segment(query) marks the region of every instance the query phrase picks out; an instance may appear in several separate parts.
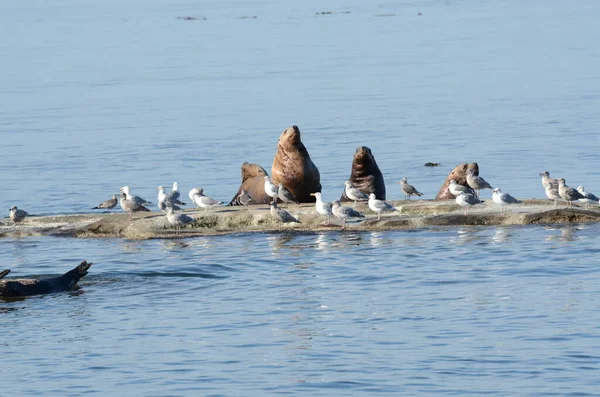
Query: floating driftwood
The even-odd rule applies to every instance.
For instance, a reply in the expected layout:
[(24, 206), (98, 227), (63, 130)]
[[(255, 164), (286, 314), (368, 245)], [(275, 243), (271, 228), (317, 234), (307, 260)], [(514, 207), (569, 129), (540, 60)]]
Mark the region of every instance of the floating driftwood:
[[(37, 236), (41, 235), (89, 238), (93, 237), (139, 239), (188, 237), (254, 232), (259, 233), (288, 232), (306, 233), (341, 230), (341, 221), (333, 218), (328, 226), (324, 222), (324, 217), (317, 215), (314, 204), (291, 205), (288, 211), (302, 223), (280, 224), (273, 219), (267, 206), (248, 209), (240, 207), (220, 207), (212, 209), (205, 214), (203, 210), (186, 210), (185, 213), (195, 218), (195, 222), (179, 231), (170, 225), (165, 214), (156, 212), (136, 214), (131, 222), (125, 213), (101, 214), (85, 214), (29, 217), (22, 223), (14, 225), (7, 219), (0, 226), (0, 236)], [(370, 210), (365, 202), (358, 203), (356, 209), (364, 213), (367, 218), (359, 222), (348, 222), (345, 229), (355, 231), (411, 230), (439, 226), (486, 226), (509, 225), (554, 224), (600, 222), (600, 209), (597, 205), (588, 211), (579, 206), (569, 210), (562, 206), (555, 208), (550, 200), (529, 199), (520, 204), (510, 206), (507, 215), (501, 215), (501, 208), (490, 200), (473, 207), (468, 215), (464, 215), (461, 208), (453, 200), (439, 201), (424, 200), (402, 201), (389, 201), (398, 212), (383, 213), (379, 222), (375, 213)]]

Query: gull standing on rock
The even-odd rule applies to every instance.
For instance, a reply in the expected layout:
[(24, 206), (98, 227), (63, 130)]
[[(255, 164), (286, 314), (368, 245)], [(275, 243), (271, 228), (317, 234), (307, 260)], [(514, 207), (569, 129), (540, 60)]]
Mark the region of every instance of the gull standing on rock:
[(494, 188), (492, 198), (495, 203), (501, 205), (502, 210), (502, 214), (506, 214), (506, 206), (512, 204), (520, 203), (522, 202), (518, 200), (509, 194), (507, 193), (503, 193), (500, 188)]
[(162, 200), (164, 201), (159, 201), (157, 206), (161, 212), (167, 212), (167, 208), (173, 208), (173, 210), (181, 210), (182, 208), (171, 202), (167, 200)]
[(405, 195), (405, 200), (410, 200), (411, 195), (412, 196), (422, 196), (422, 192), (421, 194), (413, 185), (408, 184), (407, 179), (406, 177), (403, 177), (399, 183), (400, 183), (401, 189)]
[(455, 180), (450, 180), (449, 182), (448, 189), (452, 195), (457, 196), (461, 193), (465, 193), (475, 195), (475, 191), (472, 189), (470, 187), (458, 184)]
[(479, 191), (482, 189), (493, 189), (491, 185), (483, 178), (479, 176), (475, 175), (475, 171), (472, 169), (467, 169), (466, 174), (467, 183), (472, 189), (476, 190), (476, 195), (478, 199), (479, 195)]
[(567, 202), (567, 208), (572, 208), (572, 202), (584, 198), (582, 194), (575, 189), (570, 187), (565, 184), (565, 179), (563, 178), (558, 179), (559, 189), (558, 189), (560, 197)]
[(186, 205), (185, 203), (180, 201), (179, 199), (180, 195), (180, 193), (178, 190), (178, 182), (173, 182), (172, 191), (167, 194), (167, 197), (172, 203), (180, 205)]
[(364, 215), (358, 211), (354, 210), (355, 209), (340, 204), (340, 200), (335, 200), (337, 201), (332, 202), (332, 211), (333, 215), (342, 220), (343, 222), (342, 228), (345, 228), (346, 222), (347, 219), (356, 218), (364, 218)]
[(194, 196), (202, 193), (203, 189), (198, 187), (195, 187), (189, 191), (188, 196), (192, 202)]
[(277, 221), (283, 223), (293, 222), (298, 223), (302, 223), (298, 220), (287, 211), (283, 209), (278, 208), (276, 200), (273, 200), (270, 204), (270, 213), (273, 218)]
[(272, 183), (271, 179), (272, 178), (268, 176), (264, 176), (264, 187), (265, 193), (275, 201), (278, 199), (278, 186)]
[(9, 211), (9, 215), (11, 220), (14, 224), (22, 222), (29, 214), (25, 211), (17, 208), (17, 206), (12, 206)]
[(123, 191), (121, 194), (119, 202), (122, 209), (129, 214), (128, 220), (132, 220), (133, 212), (152, 212), (147, 208), (141, 204), (139, 204), (132, 200), (127, 199), (127, 194)]
[(381, 220), (380, 219), (381, 212), (386, 211), (395, 211), (396, 209), (390, 204), (382, 200), (380, 200), (376, 199), (375, 193), (371, 193), (369, 196), (368, 205), (371, 210), (377, 213), (377, 220)]
[(132, 195), (130, 192), (130, 188), (127, 186), (125, 186), (119, 189), (119, 190), (125, 193), (127, 200), (135, 202), (137, 204), (142, 205), (146, 204), (150, 204), (152, 203), (138, 196)]
[(597, 196), (590, 192), (586, 191), (585, 190), (583, 186), (578, 186), (577, 190), (584, 198), (580, 199), (579, 201), (583, 202), (585, 204), (585, 208), (589, 210), (589, 204), (593, 202), (598, 203), (599, 203), (600, 199)]
[(299, 204), (299, 202), (289, 190), (281, 183), (278, 186), (278, 198), (289, 207), (289, 202), (293, 202), (297, 204)]
[(369, 196), (353, 185), (351, 181), (347, 181), (344, 183), (345, 189), (345, 193), (346, 195), (349, 199), (354, 201), (354, 206), (356, 206), (356, 202), (359, 201), (365, 201), (369, 199)]
[(467, 215), (471, 206), (484, 202), (478, 199), (475, 195), (474, 195), (461, 192), (456, 198), (456, 203), (464, 208), (464, 214)]
[(554, 200), (554, 207), (558, 206), (557, 205), (558, 200), (562, 198), (559, 194), (558, 185), (558, 181), (556, 185), (554, 185), (551, 183), (546, 184), (545, 189), (545, 193), (547, 197), (551, 200)]
[(195, 204), (199, 207), (204, 208), (204, 214), (206, 214), (209, 208), (223, 204), (223, 202), (215, 200), (212, 198), (203, 194), (203, 189), (199, 187), (198, 193), (194, 195), (192, 199)]
[(166, 211), (167, 215), (166, 216), (169, 223), (177, 228), (177, 232), (179, 235), (181, 227), (183, 227), (194, 222), (195, 220), (194, 218), (189, 216), (185, 214), (178, 214), (174, 213), (174, 209), (173, 206), (166, 204)]
[(329, 225), (330, 216), (334, 215), (333, 214), (332, 209), (332, 205), (331, 203), (322, 201), (322, 196), (320, 192), (315, 192), (317, 193), (310, 193), (310, 195), (315, 197), (316, 198), (315, 207), (318, 214), (326, 216), (325, 217), (325, 225)]
[[(165, 189), (164, 186), (160, 186), (157, 188), (158, 192), (158, 207), (161, 211), (166, 212), (167, 207), (169, 206), (173, 207), (174, 210), (181, 210), (181, 207), (177, 206), (175, 202), (171, 199), (170, 195), (165, 193)], [(178, 199), (176, 203), (181, 203)]]
[(248, 205), (252, 202), (252, 199), (243, 188), (242, 190), (236, 199), (237, 202), (245, 207), (246, 211), (248, 209)]
[(558, 180), (550, 177), (549, 173), (548, 171), (544, 171), (538, 174), (541, 178), (541, 182), (545, 190), (548, 185), (558, 188)]
[(112, 212), (110, 210), (116, 206), (118, 201), (116, 195), (113, 195), (111, 199), (104, 201), (97, 206), (92, 208), (93, 209), (107, 209), (109, 213), (110, 212)]

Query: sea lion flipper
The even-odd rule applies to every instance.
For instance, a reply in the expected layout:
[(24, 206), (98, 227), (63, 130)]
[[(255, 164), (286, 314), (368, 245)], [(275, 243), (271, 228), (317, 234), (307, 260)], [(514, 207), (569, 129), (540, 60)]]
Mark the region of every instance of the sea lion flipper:
[(9, 269), (7, 269), (0, 272), (0, 279), (4, 278), (5, 276), (9, 274), (11, 270)]
[(92, 262), (88, 262), (84, 260), (76, 267), (63, 275), (75, 280), (75, 283), (81, 278), (87, 275), (88, 273), (89, 268), (91, 267), (93, 263)]

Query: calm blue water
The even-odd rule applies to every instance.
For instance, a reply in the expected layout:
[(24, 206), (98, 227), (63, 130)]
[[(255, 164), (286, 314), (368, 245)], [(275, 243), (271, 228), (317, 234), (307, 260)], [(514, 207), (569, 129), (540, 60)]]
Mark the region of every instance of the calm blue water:
[[(326, 201), (339, 196), (357, 145), (370, 146), (386, 179), (389, 200), (402, 197), (395, 182), (404, 176), (431, 199), (448, 173), (457, 163), (477, 161), (486, 180), (517, 197), (544, 197), (538, 175), (542, 170), (599, 193), (600, 60), (599, 2), (484, 1), (370, 2), (353, 0), (320, 2), (234, 1), (36, 1), (0, 2), (0, 148), (0, 176), (4, 188), (0, 203), (6, 210), (15, 204), (33, 214), (83, 213), (127, 184), (134, 193), (155, 201), (156, 187), (178, 181), (184, 193), (196, 185), (220, 200), (230, 200), (240, 184), (239, 167), (244, 160), (270, 167), (281, 130), (297, 123), (313, 160), (319, 168)], [(2, 385), (14, 395), (315, 395), (431, 394), (442, 395), (598, 395), (599, 313), (597, 309), (599, 226), (587, 226), (426, 230), (415, 232), (305, 235), (244, 235), (176, 241), (79, 240), (49, 238), (1, 239), (0, 264), (17, 276), (59, 274), (86, 258), (96, 263), (79, 291), (0, 304)], [(422, 167), (428, 160), (444, 164), (436, 169)]]

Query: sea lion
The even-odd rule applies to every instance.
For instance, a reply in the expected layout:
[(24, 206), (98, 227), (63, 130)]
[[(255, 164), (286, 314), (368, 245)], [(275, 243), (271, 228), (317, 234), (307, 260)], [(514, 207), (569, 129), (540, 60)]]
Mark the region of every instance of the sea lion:
[(3, 279), (10, 271), (9, 269), (0, 272), (0, 297), (19, 297), (50, 293), (69, 290), (75, 286), (81, 278), (87, 275), (88, 271), (92, 264), (91, 262), (83, 261), (81, 264), (61, 276), (43, 279)]
[(235, 206), (244, 205), (238, 200), (243, 190), (251, 199), (250, 205), (263, 204), (267, 204), (271, 201), (271, 197), (266, 194), (264, 188), (264, 177), (269, 175), (268, 174), (265, 169), (259, 165), (246, 162), (244, 162), (241, 167), (242, 182), (237, 192), (228, 205), (231, 206)]
[(284, 130), (279, 137), (277, 151), (272, 164), (272, 180), (275, 185), (283, 184), (300, 203), (315, 202), (315, 197), (310, 195), (310, 193), (321, 192), (320, 175), (319, 171), (311, 159), (307, 150), (301, 140), (301, 134), (298, 127), (295, 125)]
[(435, 200), (445, 200), (454, 199), (457, 197), (451, 193), (448, 188), (449, 182), (450, 180), (454, 180), (458, 184), (464, 186), (469, 187), (467, 183), (467, 170), (472, 169), (477, 176), (479, 172), (478, 163), (465, 163), (457, 166), (452, 170), (444, 182), (437, 195)]
[[(376, 199), (382, 200), (386, 200), (386, 192), (384, 178), (369, 147), (361, 146), (357, 148), (353, 158), (351, 173), (349, 181), (357, 188), (368, 196), (372, 193), (376, 194)], [(344, 189), (340, 201), (345, 202), (352, 201), (347, 196)]]

